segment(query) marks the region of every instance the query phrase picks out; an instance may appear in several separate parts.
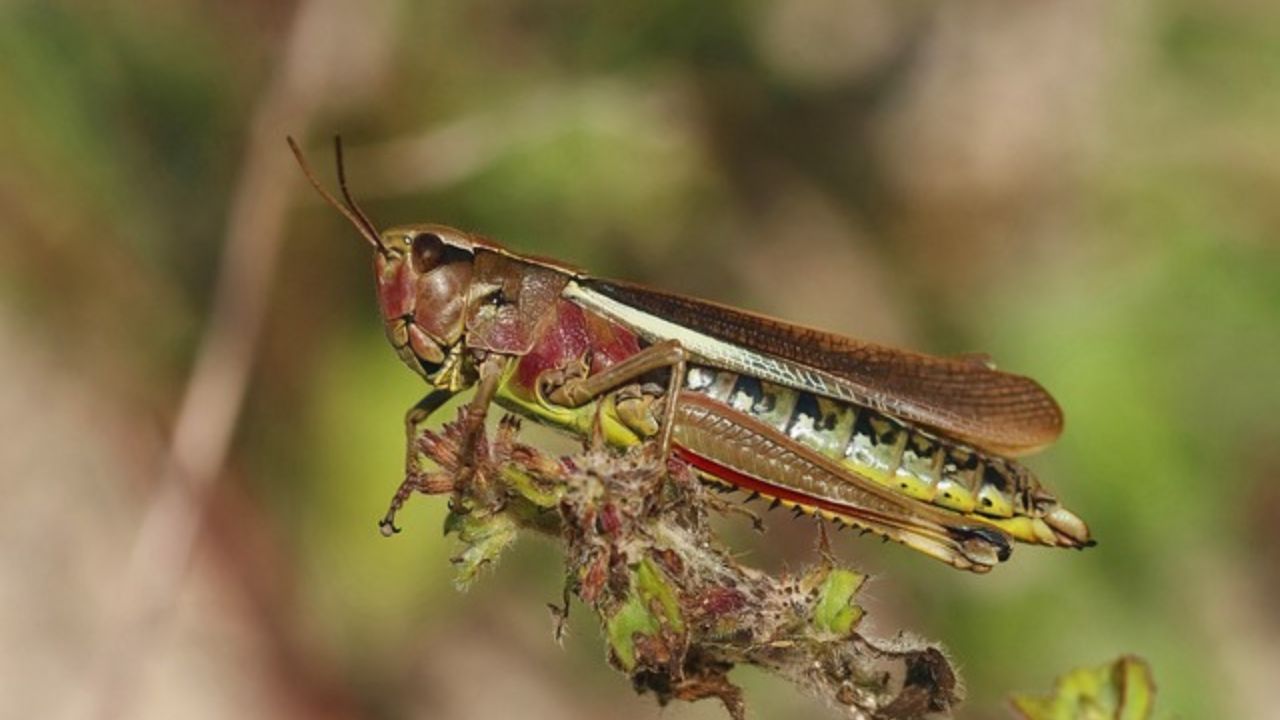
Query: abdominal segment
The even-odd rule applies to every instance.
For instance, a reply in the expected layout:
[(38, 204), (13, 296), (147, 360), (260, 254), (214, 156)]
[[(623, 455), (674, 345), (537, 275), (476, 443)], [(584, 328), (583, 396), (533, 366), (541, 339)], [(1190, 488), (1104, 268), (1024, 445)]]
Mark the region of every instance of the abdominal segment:
[(689, 367), (683, 393), (698, 394), (760, 421), (782, 435), (838, 463), (855, 476), (869, 480), (897, 494), (991, 525), (1022, 541), (1053, 545), (1071, 545), (1039, 519), (1039, 505), (1056, 504), (1026, 469), (1013, 461), (981, 452), (911, 426), (872, 409), (765, 382), (751, 376), (700, 366)]

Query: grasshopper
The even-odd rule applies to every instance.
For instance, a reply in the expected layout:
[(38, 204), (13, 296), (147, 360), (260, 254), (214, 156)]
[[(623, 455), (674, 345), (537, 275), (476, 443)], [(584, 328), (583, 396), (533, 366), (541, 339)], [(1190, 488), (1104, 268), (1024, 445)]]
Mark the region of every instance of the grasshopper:
[[(555, 260), (517, 253), (488, 238), (436, 224), (403, 225), (379, 232), (347, 191), (339, 142), (335, 142), (342, 202), (325, 190), (291, 138), (291, 147), (309, 181), (326, 201), (346, 217), (372, 248), (377, 295), (386, 333), (399, 358), (432, 387), (404, 418), (410, 442), (422, 424), (453, 395), (475, 388), (465, 411), (459, 482), (464, 482), (491, 404), (582, 438), (597, 434), (616, 446), (652, 443), (663, 457), (688, 462), (705, 481), (760, 495), (777, 503), (891, 539), (961, 569), (984, 573), (1010, 556), (1013, 541), (1075, 549), (1094, 544), (1085, 524), (1013, 458), (1039, 450), (1059, 437), (1064, 419), (1056, 401), (1033, 379), (997, 370), (984, 356), (937, 357), (883, 346), (632, 283), (602, 279)], [(384, 533), (395, 532), (390, 514), (381, 522)]]

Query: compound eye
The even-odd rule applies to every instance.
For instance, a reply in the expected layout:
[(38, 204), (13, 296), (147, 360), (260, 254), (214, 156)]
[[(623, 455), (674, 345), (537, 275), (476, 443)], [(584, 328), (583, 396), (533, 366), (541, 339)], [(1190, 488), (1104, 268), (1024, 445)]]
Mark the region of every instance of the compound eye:
[(414, 237), (412, 241), (412, 261), (414, 269), (421, 273), (425, 273), (435, 268), (440, 262), (444, 254), (444, 245), (442, 239), (434, 233), (423, 233)]

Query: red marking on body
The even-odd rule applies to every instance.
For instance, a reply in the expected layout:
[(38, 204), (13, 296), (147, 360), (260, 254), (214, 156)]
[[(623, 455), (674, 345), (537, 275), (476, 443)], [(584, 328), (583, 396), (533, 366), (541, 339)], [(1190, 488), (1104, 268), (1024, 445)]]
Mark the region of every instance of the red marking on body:
[(591, 341), (592, 353), (590, 373), (595, 374), (638, 353), (641, 349), (640, 342), (636, 335), (620, 325), (598, 314), (584, 311), (586, 328)]
[(521, 357), (516, 369), (515, 380), (521, 389), (532, 391), (539, 375), (546, 371), (564, 368), (581, 359), (590, 351), (591, 343), (583, 311), (579, 306), (562, 299), (555, 307), (556, 316), (548, 322), (528, 353)]
[(770, 483), (743, 473), (697, 454), (686, 448), (673, 444), (671, 453), (703, 473), (731, 484), (737, 488), (767, 496), (806, 507), (824, 510), (848, 518), (864, 517), (888, 520), (876, 513), (863, 510), (856, 513), (850, 512), (850, 507), (840, 503), (816, 497)]
[(554, 318), (547, 322), (529, 352), (520, 358), (514, 376), (515, 385), (531, 393), (539, 376), (546, 371), (567, 368), (584, 360), (589, 362), (588, 373), (594, 374), (639, 352), (641, 343), (633, 333), (601, 316), (587, 311), (570, 301), (561, 299), (556, 305)]
[(509, 354), (522, 354), (525, 347), (531, 347), (530, 336), (530, 329), (515, 312), (507, 312), (494, 319), (480, 332), (469, 326), (471, 337), (478, 338), (470, 345), (481, 346), (486, 350)]
[(380, 253), (375, 260), (378, 302), (384, 318), (388, 320), (405, 316), (413, 312), (415, 301), (413, 283), (406, 270), (406, 262), (395, 263), (389, 272), (386, 261)]

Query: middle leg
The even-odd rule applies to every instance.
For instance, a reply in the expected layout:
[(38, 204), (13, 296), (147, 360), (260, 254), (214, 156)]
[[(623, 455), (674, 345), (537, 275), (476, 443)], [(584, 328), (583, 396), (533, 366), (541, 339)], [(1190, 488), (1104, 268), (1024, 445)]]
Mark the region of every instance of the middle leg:
[(593, 375), (571, 378), (548, 394), (547, 399), (551, 402), (566, 407), (579, 407), (620, 386), (632, 381), (649, 372), (665, 368), (671, 368), (659, 441), (661, 455), (665, 460), (670, 454), (671, 438), (680, 391), (684, 383), (687, 361), (687, 355), (683, 347), (675, 340), (668, 340), (651, 345), (621, 362)]

